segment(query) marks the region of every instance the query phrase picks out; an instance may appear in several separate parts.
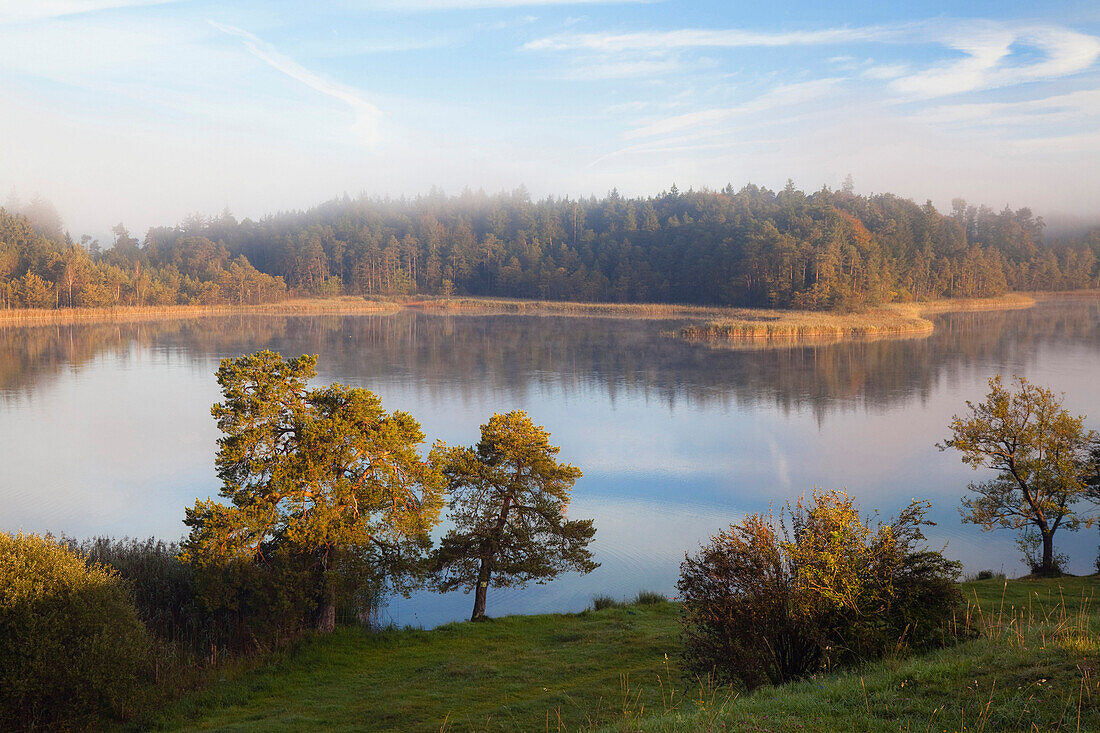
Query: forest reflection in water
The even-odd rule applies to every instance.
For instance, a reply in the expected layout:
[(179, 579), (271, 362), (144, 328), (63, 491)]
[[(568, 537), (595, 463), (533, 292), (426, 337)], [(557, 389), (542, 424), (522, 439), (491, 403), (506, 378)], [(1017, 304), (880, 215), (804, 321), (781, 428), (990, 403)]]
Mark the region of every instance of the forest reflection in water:
[[(1089, 425), (1100, 428), (1100, 392), (1095, 365), (1100, 354), (1100, 303), (1042, 303), (1031, 310), (939, 315), (934, 333), (925, 337), (762, 348), (696, 345), (665, 335), (683, 322), (584, 317), (437, 315), (406, 311), (388, 315), (334, 316), (221, 316), (190, 320), (0, 328), (0, 442), (6, 449), (0, 472), (0, 522), (4, 529), (49, 530), (71, 534), (180, 535), (183, 506), (217, 492), (212, 460), (217, 433), (208, 409), (219, 396), (213, 374), (219, 359), (270, 347), (287, 355), (319, 353), (320, 382), (339, 381), (375, 389), (388, 409), (404, 409), (420, 420), (429, 438), (469, 444), (491, 412), (522, 408), (551, 431), (565, 458), (584, 469), (571, 513), (596, 518), (598, 571), (522, 592), (500, 592), (490, 597), (491, 613), (579, 609), (597, 592), (626, 596), (645, 586), (671, 593), (679, 560), (703, 538), (749, 511), (765, 510), (816, 486), (847, 487), (865, 507), (890, 515), (913, 496), (932, 500), (938, 525), (928, 534), (971, 568), (992, 567), (1018, 573), (1011, 534), (986, 535), (959, 522), (956, 503), (974, 474), (953, 456), (934, 450), (951, 415), (984, 394), (986, 377), (1017, 372), (1066, 393), (1071, 410), (1092, 414)], [(390, 604), (396, 621), (429, 625), (465, 615), (467, 598), (420, 595)], [(1062, 543), (1079, 571), (1090, 568), (1097, 544), (1095, 531), (1084, 531)]]
[(521, 397), (532, 389), (557, 389), (566, 394), (580, 388), (601, 390), (610, 401), (624, 393), (640, 393), (673, 405), (680, 402), (750, 406), (764, 400), (788, 410), (809, 407), (819, 416), (854, 399), (869, 406), (884, 406), (899, 398), (927, 394), (939, 379), (971, 364), (1016, 362), (1046, 344), (1100, 345), (1100, 302), (1048, 303), (1028, 310), (971, 312), (939, 316), (934, 334), (817, 344), (741, 342), (693, 345), (667, 334), (682, 321), (636, 320), (590, 317), (433, 315), (409, 310), (389, 315), (339, 316), (222, 316), (188, 320), (0, 328), (0, 396), (10, 399), (35, 388), (37, 383), (107, 358), (127, 362), (139, 350), (175, 351), (200, 366), (218, 358), (269, 348), (289, 354), (321, 353), (320, 370), (334, 379), (382, 384), (411, 380), (427, 389), (470, 396), (480, 391), (507, 391)]

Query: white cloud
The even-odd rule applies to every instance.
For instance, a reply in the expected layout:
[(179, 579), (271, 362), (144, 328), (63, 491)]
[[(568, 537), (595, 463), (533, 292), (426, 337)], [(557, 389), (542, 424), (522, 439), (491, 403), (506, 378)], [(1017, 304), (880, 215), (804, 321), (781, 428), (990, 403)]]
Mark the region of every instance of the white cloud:
[[(1056, 26), (1033, 26), (985, 21), (931, 22), (855, 28), (842, 27), (800, 31), (766, 32), (738, 29), (689, 29), (628, 33), (611, 32), (555, 35), (533, 40), (522, 47), (530, 51), (588, 53), (590, 66), (594, 57), (607, 59), (626, 54), (645, 54), (668, 57), (693, 49), (718, 48), (772, 48), (871, 43), (885, 43), (901, 46), (939, 46), (962, 54), (962, 58), (936, 63), (910, 72), (914, 62), (875, 65), (863, 71), (864, 79), (890, 81), (887, 89), (902, 96), (923, 99), (1065, 77), (1090, 69), (1100, 58), (1100, 37)], [(832, 64), (851, 64), (852, 56), (846, 54), (826, 58)], [(1022, 49), (1040, 57), (1020, 63)]]
[[(1027, 82), (1065, 77), (1088, 69), (1100, 58), (1100, 38), (1066, 29), (1050, 27), (1016, 28), (1000, 24), (979, 24), (943, 38), (944, 45), (964, 54), (964, 58), (935, 65), (891, 82), (890, 89), (901, 94), (918, 98), (930, 98), (986, 89), (1006, 87)], [(1042, 56), (1038, 61), (1022, 64), (1014, 63), (1015, 51), (1021, 47), (1031, 48)]]
[(908, 64), (898, 63), (900, 64), (887, 64), (875, 65), (868, 67), (861, 72), (861, 76), (868, 79), (877, 80), (888, 80), (897, 78), (906, 74), (910, 68)]
[(358, 137), (371, 146), (377, 144), (379, 138), (378, 127), (380, 112), (376, 106), (365, 99), (358, 90), (340, 83), (325, 78), (303, 67), (298, 63), (282, 54), (254, 35), (238, 28), (221, 24), (211, 20), (210, 24), (222, 32), (242, 39), (245, 46), (253, 55), (287, 76), (304, 84), (318, 92), (343, 102), (351, 108), (355, 116), (354, 131)]

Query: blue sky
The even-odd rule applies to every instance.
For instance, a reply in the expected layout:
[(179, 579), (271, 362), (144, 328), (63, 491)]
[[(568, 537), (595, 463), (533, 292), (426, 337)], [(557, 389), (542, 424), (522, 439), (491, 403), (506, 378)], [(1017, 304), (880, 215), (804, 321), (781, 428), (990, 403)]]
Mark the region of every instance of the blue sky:
[(228, 207), (240, 217), (306, 207), (338, 194), (416, 195), (437, 186), (453, 194), (467, 187), (496, 191), (526, 185), (533, 195), (652, 194), (669, 187), (781, 186), (788, 177), (804, 188), (837, 187), (850, 172), (859, 192), (890, 191), (946, 208), (955, 195), (996, 207), (1029, 205), (1042, 214), (1092, 216), (1100, 209), (1100, 7), (1090, 2), (780, 2), (774, 3), (509, 0), (335, 0), (331, 2), (144, 2), (140, 0), (0, 0), (0, 193), (41, 194), (55, 202), (73, 233), (102, 233), (121, 219), (134, 230)]

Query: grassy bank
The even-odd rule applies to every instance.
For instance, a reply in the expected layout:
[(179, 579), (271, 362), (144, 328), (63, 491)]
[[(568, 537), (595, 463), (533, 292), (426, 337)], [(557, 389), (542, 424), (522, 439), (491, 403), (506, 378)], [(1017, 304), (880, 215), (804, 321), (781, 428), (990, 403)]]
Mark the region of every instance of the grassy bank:
[(869, 338), (904, 335), (917, 336), (931, 334), (935, 325), (924, 316), (936, 313), (1027, 308), (1035, 304), (1033, 297), (1017, 294), (1008, 294), (997, 298), (940, 300), (923, 303), (891, 304), (857, 313), (842, 313), (741, 309), (734, 310), (724, 317), (700, 324), (691, 324), (679, 330), (676, 335), (691, 341), (725, 341), (820, 340), (824, 339)]
[(308, 729), (426, 731), (506, 730), (781, 731), (911, 731), (1100, 730), (1100, 675), (1095, 666), (1100, 647), (1100, 618), (1089, 600), (1100, 587), (1100, 577), (1047, 580), (982, 581), (963, 584), (968, 604), (949, 634), (960, 643), (926, 655), (893, 658), (748, 695), (684, 682), (677, 669), (677, 605), (670, 603), (607, 609), (583, 614), (509, 617), (482, 624), (453, 624), (429, 631), (394, 631), (372, 635), (352, 628), (309, 641), (266, 668), (221, 680), (177, 703), (158, 723), (162, 729), (274, 730)]
[(314, 638), (266, 669), (218, 683), (180, 702), (162, 723), (166, 729), (268, 730), (326, 729), (395, 731), (460, 730), (543, 730), (550, 720), (550, 730), (590, 727), (619, 720), (624, 705), (661, 709), (661, 689), (655, 677), (675, 672), (674, 666), (666, 669), (665, 655), (675, 657), (677, 605), (668, 602), (572, 615), (513, 616), (482, 623), (455, 623), (428, 631), (406, 630), (370, 634), (360, 629), (341, 629), (328, 638)]

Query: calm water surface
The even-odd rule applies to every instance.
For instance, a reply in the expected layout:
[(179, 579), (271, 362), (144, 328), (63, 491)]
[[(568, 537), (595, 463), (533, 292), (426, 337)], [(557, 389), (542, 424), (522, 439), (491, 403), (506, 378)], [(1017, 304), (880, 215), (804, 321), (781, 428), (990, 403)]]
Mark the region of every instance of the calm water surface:
[[(584, 469), (569, 512), (576, 517), (594, 517), (598, 532), (592, 549), (602, 566), (588, 576), (571, 575), (524, 590), (489, 590), (489, 614), (582, 610), (596, 593), (627, 597), (644, 588), (673, 594), (680, 559), (721, 527), (815, 487), (846, 488), (863, 507), (889, 517), (912, 498), (930, 499), (937, 525), (926, 533), (971, 572), (986, 568), (1022, 573), (1011, 531), (987, 533), (960, 522), (957, 506), (968, 482), (985, 478), (936, 448), (952, 415), (984, 396), (990, 374), (1019, 375), (1066, 393), (1067, 404), (1100, 429), (1100, 305), (1095, 302), (1044, 303), (1031, 310), (947, 315), (928, 338), (765, 349), (710, 348), (661, 336), (676, 322), (525, 316), (440, 316), (406, 312), (390, 316), (224, 317), (183, 321), (0, 329), (0, 528), (69, 534), (179, 538), (184, 507), (219, 491), (212, 462), (218, 433), (208, 409), (220, 396), (214, 376), (219, 360), (268, 347), (288, 355), (319, 353), (319, 383), (338, 381), (375, 390), (387, 409), (405, 409), (419, 419), (430, 441), (474, 444), (481, 424), (494, 413), (522, 408), (549, 430), (564, 459)], [(432, 625), (467, 616), (473, 599), (460, 593), (441, 596), (425, 593), (391, 601), (387, 613), (398, 624)], [(1068, 554), (1073, 572), (1091, 572), (1100, 536), (1095, 530), (1058, 534), (1057, 549)]]

